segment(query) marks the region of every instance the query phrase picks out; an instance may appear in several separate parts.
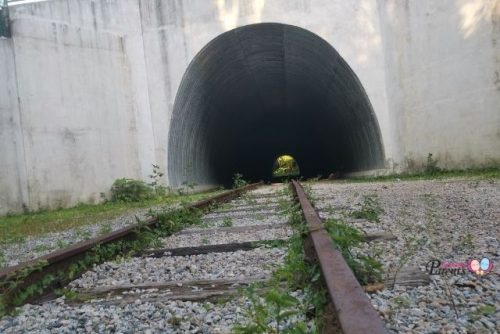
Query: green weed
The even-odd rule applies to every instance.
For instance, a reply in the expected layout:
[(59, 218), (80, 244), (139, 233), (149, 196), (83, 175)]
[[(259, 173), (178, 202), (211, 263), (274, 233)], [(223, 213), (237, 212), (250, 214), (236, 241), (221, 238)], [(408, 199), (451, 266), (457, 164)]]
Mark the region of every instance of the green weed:
[(61, 239), (56, 242), (56, 244), (57, 248), (62, 249), (60, 248), (64, 248), (69, 245), (69, 242), (68, 242), (64, 240)]
[(461, 247), (464, 249), (474, 250), (475, 248), (475, 241), (474, 237), (471, 233), (467, 233), (465, 236), (460, 236), (459, 240), (460, 238)]
[[(302, 315), (307, 319), (316, 318), (316, 328), (312, 328), (314, 333), (319, 332), (324, 306), (327, 302), (325, 292), (319, 287), (320, 273), (317, 266), (310, 264), (306, 261), (302, 243), (303, 220), (297, 205), (284, 200), (281, 204), (282, 212), (292, 222), (295, 232), (287, 242), (287, 253), (284, 264), (275, 271), (269, 282), (251, 285), (244, 293), (250, 303), (250, 307), (246, 310), (249, 322), (245, 324), (240, 324), (233, 329), (237, 333), (311, 333), (311, 329), (307, 327), (305, 321), (299, 320), (288, 326), (284, 325), (290, 317)], [(290, 292), (301, 289), (305, 292), (305, 300), (299, 302)], [(283, 192), (285, 196), (291, 192), (286, 188)], [(258, 288), (268, 288), (263, 294)], [(284, 246), (280, 243), (272, 246)]]
[(247, 181), (243, 179), (243, 175), (239, 173), (235, 173), (233, 177), (233, 188), (239, 188), (247, 185), (248, 183)]
[(223, 223), (222, 226), (225, 227), (232, 227), (233, 225), (233, 223), (231, 219), (232, 218), (226, 217), (223, 219)]
[(495, 314), (496, 310), (496, 308), (494, 305), (490, 305), (486, 304), (488, 305), (484, 305), (478, 308), (475, 313), (477, 314), (486, 315), (491, 315)]
[(411, 304), (410, 298), (402, 296), (398, 296), (396, 297), (391, 298), (390, 303), (396, 308), (408, 308)]
[(68, 269), (54, 274), (48, 274), (35, 283), (21, 288), (23, 281), (27, 277), (35, 270), (41, 270), (47, 263), (42, 261), (33, 266), (24, 269), (20, 271), (11, 279), (0, 283), (0, 318), (8, 307), (21, 305), (25, 300), (33, 296), (41, 294), (46, 288), (56, 282), (67, 282), (74, 279), (83, 271), (95, 264), (114, 259), (121, 256), (131, 255), (141, 250), (146, 249), (158, 242), (160, 238), (166, 237), (188, 225), (199, 224), (201, 213), (199, 210), (186, 208), (168, 212), (162, 211), (155, 214), (158, 221), (157, 228), (153, 229), (149, 228), (146, 224), (138, 219), (138, 226), (135, 231), (136, 239), (129, 241), (119, 241), (114, 243), (103, 245), (97, 245), (91, 251), (87, 253), (83, 259), (70, 265)]
[(251, 303), (252, 307), (248, 311), (252, 323), (244, 325), (239, 325), (234, 328), (235, 333), (246, 334), (281, 333), (307, 333), (307, 326), (303, 323), (296, 323), (293, 328), (282, 328), (286, 319), (294, 315), (298, 314), (302, 311), (300, 303), (297, 299), (289, 294), (288, 290), (275, 286), (267, 292), (261, 298), (255, 291), (255, 287), (251, 286), (245, 291), (245, 295)]
[(154, 198), (154, 190), (147, 184), (143, 181), (124, 178), (115, 180), (111, 188), (111, 202), (137, 202)]
[(364, 196), (364, 201), (362, 204), (361, 210), (352, 211), (351, 216), (354, 218), (360, 219), (364, 219), (368, 220), (372, 222), (380, 222), (379, 216), (383, 211), (380, 205), (379, 201), (378, 196), (374, 195)]
[(92, 238), (92, 232), (88, 230), (84, 229), (81, 229), (76, 232), (77, 237), (78, 237), (84, 240), (88, 240), (88, 239)]
[(330, 219), (325, 221), (324, 225), (336, 247), (342, 254), (344, 258), (358, 280), (362, 284), (366, 284), (380, 281), (382, 274), (382, 264), (372, 257), (363, 255), (353, 252), (353, 248), (358, 247), (363, 240), (361, 232), (339, 220), (334, 219)]

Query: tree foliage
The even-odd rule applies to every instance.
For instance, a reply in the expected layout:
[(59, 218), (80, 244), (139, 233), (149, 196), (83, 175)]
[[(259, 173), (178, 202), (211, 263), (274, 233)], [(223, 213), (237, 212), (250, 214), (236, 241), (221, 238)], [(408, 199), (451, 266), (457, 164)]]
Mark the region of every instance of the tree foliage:
[(296, 161), (292, 156), (288, 155), (283, 155), (279, 157), (276, 159), (273, 170), (273, 177), (290, 176), (296, 176), (300, 174), (300, 171), (298, 165)]

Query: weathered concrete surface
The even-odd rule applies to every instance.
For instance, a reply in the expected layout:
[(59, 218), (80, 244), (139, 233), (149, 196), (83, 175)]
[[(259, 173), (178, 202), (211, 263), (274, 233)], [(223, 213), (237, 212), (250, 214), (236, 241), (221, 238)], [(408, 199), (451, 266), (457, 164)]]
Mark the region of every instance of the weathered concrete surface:
[(23, 204), (28, 202), (27, 198), (28, 194), (24, 150), (24, 146), (22, 134), (22, 126), (19, 107), (15, 61), (11, 39), (6, 39), (0, 38), (0, 135), (0, 213), (5, 213), (9, 211), (21, 211)]
[(399, 151), (395, 156), (399, 161), (411, 166), (425, 163), (427, 154), (432, 153), (442, 167), (451, 168), (500, 164), (500, 1), (406, 1), (404, 6), (397, 0), (379, 1), (386, 67), (387, 88), (391, 123), (394, 133), (394, 141), (399, 143)]
[[(11, 68), (17, 72), (17, 84), (20, 107), (21, 136), (24, 150), (24, 164), (19, 167), (26, 175), (19, 175), (22, 190), (17, 192), (28, 192), (23, 204), (31, 209), (72, 205), (82, 201), (99, 201), (99, 193), (108, 189), (114, 179), (121, 176), (140, 176), (141, 158), (138, 152), (138, 134), (135, 113), (136, 106), (139, 102), (135, 99), (131, 76), (130, 56), (126, 54), (124, 34), (108, 30), (104, 27), (98, 32), (92, 28), (84, 28), (66, 19), (75, 14), (78, 7), (74, 1), (71, 11), (66, 11), (65, 2), (57, 1), (13, 8), (12, 15), (13, 49), (16, 65)], [(35, 15), (39, 11), (53, 14), (50, 19)], [(92, 18), (91, 11), (85, 16), (81, 6), (80, 18)], [(118, 9), (106, 7), (110, 12)]]
[[(151, 163), (158, 163), (164, 171), (168, 169), (168, 135), (176, 93), (189, 63), (206, 44), (225, 31), (251, 23), (278, 22), (299, 26), (322, 37), (335, 48), (358, 76), (368, 96), (379, 123), (388, 170), (410, 167), (424, 163), (428, 153), (433, 153), (443, 167), (457, 167), (491, 165), (500, 159), (500, 98), (499, 1), (456, 0), (436, 3), (430, 0), (401, 2), (393, 0), (324, 1), (320, 0), (188, 0), (52, 0), (11, 7), (13, 38), (0, 44), (1, 77), (13, 78), (1, 83), (13, 89), (0, 89), (1, 122), (0, 165), (0, 213), (19, 210), (23, 204), (30, 209), (74, 204), (80, 201), (98, 200), (100, 192), (106, 191), (117, 177), (147, 178)], [(13, 126), (7, 124), (12, 114)]]

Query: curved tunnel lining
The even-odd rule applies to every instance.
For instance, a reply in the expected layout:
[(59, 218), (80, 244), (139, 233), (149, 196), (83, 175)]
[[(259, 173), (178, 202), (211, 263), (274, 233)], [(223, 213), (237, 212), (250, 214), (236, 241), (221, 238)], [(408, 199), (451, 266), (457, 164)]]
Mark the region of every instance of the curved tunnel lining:
[(222, 34), (205, 46), (194, 58), (184, 75), (175, 100), (169, 139), (169, 179), (172, 187), (187, 182), (201, 184), (229, 184), (234, 173), (241, 173), (249, 180), (269, 179), (268, 161), (272, 160), (282, 152), (288, 152), (301, 162), (301, 171), (304, 176), (328, 175), (333, 172), (344, 172), (374, 169), (383, 167), (384, 155), (378, 123), (366, 94), (357, 77), (340, 55), (325, 41), (309, 31), (293, 26), (274, 23), (263, 23), (237, 28)]

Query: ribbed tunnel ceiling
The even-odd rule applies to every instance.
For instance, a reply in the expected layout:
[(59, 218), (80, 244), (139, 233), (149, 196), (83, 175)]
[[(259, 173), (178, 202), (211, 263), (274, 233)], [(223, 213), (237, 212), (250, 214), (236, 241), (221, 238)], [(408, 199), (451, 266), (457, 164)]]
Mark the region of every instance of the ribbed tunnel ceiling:
[(263, 23), (236, 28), (217, 37), (201, 50), (188, 67), (177, 93), (170, 129), (168, 162), (169, 180), (172, 187), (186, 182), (200, 184), (229, 184), (234, 173), (240, 172), (249, 180), (270, 180), (273, 164), (277, 157), (283, 154), (290, 154), (297, 160), (303, 176), (327, 175), (333, 172), (357, 171), (378, 168), (383, 165), (384, 157), (379, 128), (370, 103), (358, 79), (348, 65), (328, 43), (313, 33), (294, 26), (271, 23)]

